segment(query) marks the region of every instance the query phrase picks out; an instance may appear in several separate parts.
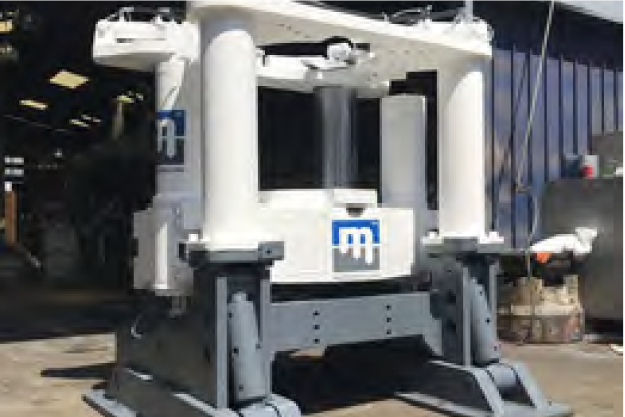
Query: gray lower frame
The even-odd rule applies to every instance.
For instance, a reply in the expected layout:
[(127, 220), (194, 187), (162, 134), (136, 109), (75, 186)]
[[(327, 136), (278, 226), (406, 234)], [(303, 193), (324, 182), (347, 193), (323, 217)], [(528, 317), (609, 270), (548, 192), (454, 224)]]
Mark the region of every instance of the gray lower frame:
[[(415, 386), (415, 391), (396, 393), (399, 398), (408, 402), (449, 414), (470, 417), (564, 417), (572, 414), (570, 408), (546, 400), (529, 374), (521, 364), (509, 362), (502, 362), (491, 368), (466, 367), (440, 361), (430, 361), (423, 366), (422, 372), (429, 376), (429, 381), (419, 381)], [(510, 372), (511, 384), (501, 387), (492, 374), (502, 368)]]
[(132, 327), (132, 331), (124, 330), (119, 333), (117, 366), (105, 392), (91, 392), (85, 399), (100, 411), (111, 417), (231, 417), (300, 417), (300, 412), (296, 404), (271, 392), (271, 363), (276, 353), (317, 346), (321, 347), (402, 338), (420, 338), (438, 360), (426, 361), (413, 387), (399, 395), (405, 400), (448, 413), (473, 417), (556, 417), (570, 414), (568, 408), (546, 402), (535, 383), (523, 367), (500, 360), (491, 312), (494, 304), (494, 265), (484, 256), (460, 259), (453, 257), (439, 258), (430, 290), (334, 299), (272, 302), (267, 264), (258, 263), (230, 264), (205, 264), (197, 271), (196, 288), (185, 315), (169, 316), (160, 299), (152, 298)]

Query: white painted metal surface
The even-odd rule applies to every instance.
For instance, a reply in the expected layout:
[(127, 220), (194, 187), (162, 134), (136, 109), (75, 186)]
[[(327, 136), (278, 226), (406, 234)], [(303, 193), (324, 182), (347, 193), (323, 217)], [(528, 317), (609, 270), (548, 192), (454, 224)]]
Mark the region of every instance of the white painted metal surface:
[(427, 205), (426, 154), (426, 97), (411, 95), (399, 95), (382, 98), (380, 109), (380, 165), (381, 199), (383, 207), (410, 208), (414, 216), (415, 256), (415, 269), (419, 267), (425, 255), (422, 250), (421, 239), (427, 235), (427, 231), (436, 227), (436, 212), (429, 210)]
[(207, 0), (188, 2), (188, 9), (191, 16), (198, 20), (222, 10), (247, 16), (252, 20), (255, 31), (255, 39), (258, 46), (278, 43), (299, 42), (320, 42), (334, 36), (344, 37), (362, 43), (369, 43), (376, 59), (367, 61), (372, 82), (385, 81), (396, 76), (403, 77), (407, 69), (414, 70), (435, 69), (442, 66), (447, 60), (453, 60), (462, 55), (471, 55), (489, 57), (491, 52), (488, 28), (484, 22), (435, 22), (427, 20), (413, 26), (408, 26), (370, 19), (359, 15), (344, 13), (329, 9), (285, 0)]
[(439, 234), (445, 237), (479, 237), (484, 235), (486, 230), (485, 175), (484, 96), (484, 67), (482, 61), (473, 59), (459, 59), (443, 68), (438, 72), (438, 116), (439, 138), (438, 142), (439, 208)]
[[(433, 225), (425, 200), (425, 103), (418, 97), (392, 97), (382, 100), (381, 141), (382, 207), (378, 207), (374, 190), (288, 190), (259, 193), (257, 89), (258, 85), (310, 93), (315, 86), (342, 85), (356, 88), (360, 97), (381, 97), (387, 94), (390, 79), (403, 79), (409, 71), (439, 70), (439, 171), (440, 233), (428, 240), (435, 243), (445, 237), (478, 237), (481, 241), (492, 239), (485, 231), (485, 205), (483, 119), (483, 64), (491, 55), (488, 25), (479, 21), (434, 22), (426, 20), (410, 27), (284, 0), (208, 0), (189, 4), (189, 22), (129, 22), (120, 17), (98, 23), (94, 40), (94, 59), (109, 65), (157, 73), (158, 110), (185, 109), (187, 117), (184, 170), (166, 169), (160, 173), (154, 207), (136, 219), (146, 241), (145, 223), (154, 222), (154, 259), (138, 260), (137, 266), (151, 262), (155, 275), (153, 286), (171, 294), (188, 286), (175, 246), (180, 241), (197, 235), (209, 250), (256, 249), (262, 240), (284, 240), (287, 257), (273, 268), (272, 281), (286, 283), (336, 282), (396, 278), (418, 269), (421, 245), (419, 238)], [(366, 44), (367, 49), (357, 50), (347, 44), (331, 45), (324, 57), (266, 56), (261, 47), (271, 44), (293, 42), (320, 42), (333, 37), (347, 38), (355, 45)], [(355, 260), (376, 258), (377, 267), (366, 270), (333, 269), (333, 259), (351, 254)], [(336, 246), (334, 222), (355, 221), (365, 224), (339, 230), (344, 244)], [(368, 229), (367, 221), (380, 230)]]
[[(365, 190), (351, 190), (343, 189), (340, 196), (341, 204), (334, 201), (333, 194), (323, 190), (281, 190), (261, 192), (261, 204), (260, 217), (262, 221), (285, 244), (285, 259), (275, 263), (271, 270), (271, 282), (282, 284), (340, 283), (389, 279), (410, 275), (414, 261), (414, 231), (412, 210), (408, 208), (381, 208), (363, 196), (376, 192)], [(376, 219), (380, 226), (380, 237), (379, 268), (365, 271), (334, 272), (333, 265), (332, 222), (338, 220), (354, 221), (360, 219)], [(347, 207), (361, 207), (357, 214), (349, 213)], [(366, 245), (362, 245), (360, 255), (366, 256)], [(355, 256), (350, 246), (346, 254)]]
[[(291, 42), (318, 42), (333, 37), (344, 37), (356, 43), (369, 44), (370, 56), (355, 66), (335, 71), (348, 71), (350, 75), (365, 82), (372, 88), (377, 88), (394, 78), (404, 78), (407, 72), (434, 69), (439, 71), (439, 201), (440, 205), (438, 238), (453, 237), (477, 237), (481, 240), (487, 240), (485, 210), (483, 62), (491, 55), (488, 27), (482, 22), (459, 21), (442, 23), (426, 20), (413, 26), (399, 25), (289, 1), (263, 1), (247, 2), (239, 0), (211, 0), (190, 2), (190, 14), (199, 20), (224, 13), (246, 17), (253, 28), (256, 45)], [(332, 71), (316, 70), (312, 68), (300, 75), (306, 83), (316, 76), (320, 80)]]
[(257, 249), (261, 237), (258, 221), (258, 123), (255, 45), (251, 32), (251, 23), (243, 16), (228, 12), (218, 12), (211, 15), (201, 21), (202, 94), (203, 98), (204, 190), (205, 201), (201, 236), (211, 250)]
[[(157, 126), (157, 149), (159, 153), (159, 163), (156, 174), (156, 194), (153, 200), (152, 207), (135, 215), (134, 222), (139, 245), (135, 266), (134, 283), (135, 288), (148, 288), (162, 295), (183, 295), (191, 289), (192, 270), (177, 257), (177, 244), (191, 233), (197, 233), (199, 208), (201, 204), (201, 100), (197, 92), (200, 74), (200, 66), (197, 60), (199, 49), (199, 33), (196, 25), (163, 20), (157, 13), (151, 22), (136, 22), (128, 20), (129, 15), (121, 13), (116, 17), (100, 21), (96, 26), (93, 48), (94, 59), (101, 64), (139, 71), (153, 71), (155, 75)], [(178, 140), (183, 140), (183, 156), (178, 155)], [(166, 112), (181, 112), (177, 121), (173, 119)], [(182, 133), (179, 138), (176, 123), (183, 125)], [(163, 160), (163, 157), (176, 157), (174, 162)]]
[(157, 16), (151, 21), (147, 22), (130, 20), (122, 14), (98, 21), (95, 30), (92, 50), (94, 61), (103, 65), (146, 72), (153, 72), (156, 64), (168, 60), (173, 56), (183, 57), (191, 61), (197, 59), (198, 49), (198, 35), (196, 26), (189, 22), (178, 23), (174, 21), (166, 21)]

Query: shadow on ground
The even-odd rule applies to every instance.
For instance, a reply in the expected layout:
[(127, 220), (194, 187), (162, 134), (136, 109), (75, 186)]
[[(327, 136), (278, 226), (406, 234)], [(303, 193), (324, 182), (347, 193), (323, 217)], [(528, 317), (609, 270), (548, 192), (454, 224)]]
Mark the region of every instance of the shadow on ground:
[(129, 319), (131, 312), (131, 305), (127, 296), (120, 294), (95, 294), (83, 293), (77, 294), (41, 293), (33, 294), (25, 292), (4, 293), (0, 298), (0, 343), (104, 333), (113, 332), (120, 324)]
[(45, 369), (41, 372), (41, 376), (48, 378), (73, 379), (100, 379), (104, 380), (108, 379), (114, 366), (114, 362), (109, 362), (105, 363), (101, 363), (69, 368), (51, 368)]
[[(395, 393), (406, 388), (407, 374), (419, 371), (412, 366), (406, 367), (406, 360), (397, 356), (392, 358), (382, 352), (382, 346), (346, 347), (328, 349), (325, 355), (320, 351), (313, 351), (288, 355), (279, 355), (274, 364), (273, 391), (294, 400), (300, 407), (304, 414), (311, 414), (383, 400), (394, 397)], [(95, 388), (103, 388), (108, 380), (114, 366), (112, 362), (67, 368), (46, 368), (41, 373), (42, 377), (76, 380), (87, 380), (91, 379), (102, 380)]]

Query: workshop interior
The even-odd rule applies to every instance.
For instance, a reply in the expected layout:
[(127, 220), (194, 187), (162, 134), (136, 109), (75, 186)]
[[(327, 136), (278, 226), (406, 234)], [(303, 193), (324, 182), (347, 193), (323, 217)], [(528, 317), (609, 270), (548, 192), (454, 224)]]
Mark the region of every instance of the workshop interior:
[(114, 363), (103, 382), (82, 393), (95, 414), (110, 417), (301, 417), (307, 408), (275, 384), (277, 361), (311, 348), (338, 359), (363, 356), (389, 367), (391, 395), (414, 407), (468, 417), (550, 417), (574, 415), (575, 407), (555, 400), (522, 361), (506, 358), (501, 341), (535, 346), (585, 343), (589, 334), (607, 334), (622, 342), (622, 178), (623, 170), (622, 3), (620, 23), (574, 2), (358, 2), (205, 0), (185, 2), (96, 2), (92, 3), (0, 2), (0, 148), (3, 182), (0, 224), (0, 291), (9, 297), (32, 293), (111, 293), (124, 312), (109, 317), (115, 330)]

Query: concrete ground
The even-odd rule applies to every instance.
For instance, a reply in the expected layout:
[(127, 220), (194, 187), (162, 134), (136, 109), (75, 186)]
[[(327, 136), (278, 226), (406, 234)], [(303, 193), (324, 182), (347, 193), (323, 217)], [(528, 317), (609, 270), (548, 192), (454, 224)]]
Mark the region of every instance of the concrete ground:
[[(123, 317), (123, 307), (113, 302), (105, 303), (106, 307), (86, 307), (72, 298), (63, 300), (63, 308), (42, 307), (41, 303), (24, 303), (13, 300), (0, 301), (0, 417), (95, 417), (99, 415), (82, 402), (81, 395), (92, 386), (106, 380), (114, 355), (114, 344), (111, 323)], [(623, 415), (623, 360), (605, 345), (583, 343), (575, 345), (551, 346), (524, 346), (504, 345), (505, 356), (526, 362), (548, 398), (571, 405), (579, 417), (613, 417)], [(305, 391), (300, 397), (307, 415), (323, 417), (380, 417), (431, 417), (439, 415), (377, 394), (358, 392), (345, 386), (350, 383), (315, 362), (321, 361), (317, 356), (305, 356), (295, 359), (299, 381), (310, 381)]]

